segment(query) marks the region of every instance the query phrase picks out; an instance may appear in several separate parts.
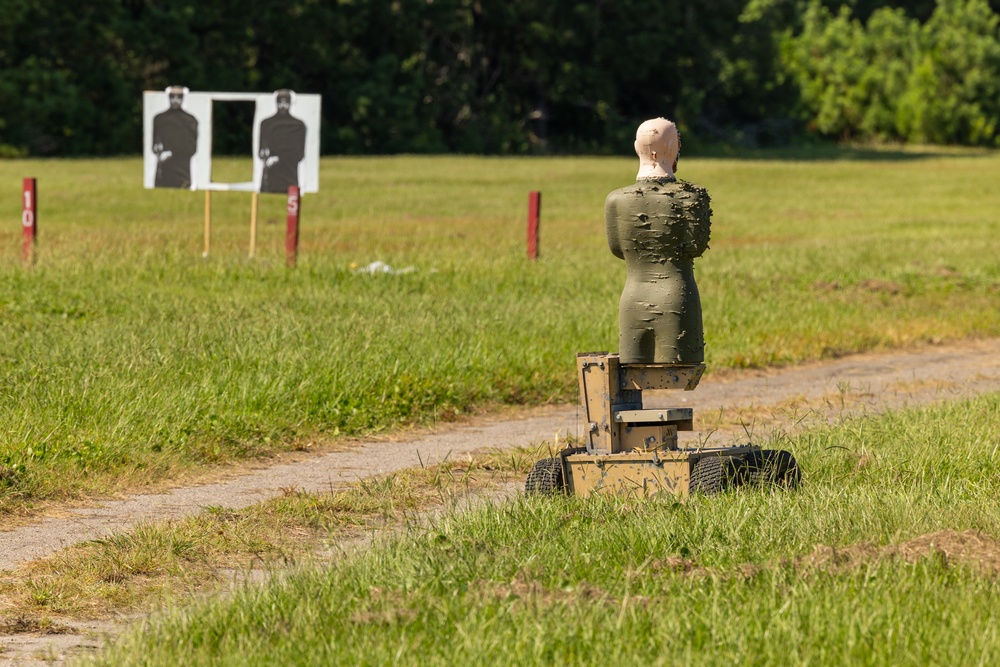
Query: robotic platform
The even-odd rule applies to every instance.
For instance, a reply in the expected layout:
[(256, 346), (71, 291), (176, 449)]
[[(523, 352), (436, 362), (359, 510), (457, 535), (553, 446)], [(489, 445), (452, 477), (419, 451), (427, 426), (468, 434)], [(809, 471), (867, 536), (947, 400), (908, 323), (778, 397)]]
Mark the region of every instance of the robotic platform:
[(751, 445), (723, 447), (679, 448), (678, 431), (693, 431), (693, 410), (689, 408), (645, 409), (641, 396), (644, 390), (680, 389), (692, 390), (699, 384), (705, 365), (655, 364), (621, 364), (617, 354), (586, 353), (578, 355), (577, 360), (586, 447), (567, 448), (557, 456), (537, 462), (527, 477), (526, 493), (564, 493), (584, 497), (600, 492), (633, 494), (645, 497), (665, 491), (686, 498), (692, 491), (712, 495), (732, 486), (772, 484), (791, 488), (799, 482), (800, 474), (795, 460), (788, 452), (762, 449)]
[(680, 148), (680, 136), (675, 124), (661, 117), (640, 124), (634, 145), (640, 164), (635, 183), (610, 193), (605, 201), (605, 226), (610, 251), (625, 262), (627, 275), (619, 306), (620, 354), (592, 353), (577, 355), (586, 447), (565, 449), (559, 456), (539, 461), (527, 476), (527, 493), (551, 493), (564, 491), (581, 497), (603, 492), (651, 495), (664, 491), (685, 497), (692, 492), (715, 493), (729, 486), (742, 484), (795, 486), (801, 475), (790, 452), (762, 449), (754, 446), (679, 448), (677, 431), (693, 429), (693, 411), (689, 408), (645, 409), (642, 400), (643, 390), (668, 389), (694, 390), (704, 373), (704, 344), (700, 298), (694, 276), (694, 262), (708, 247), (712, 212), (707, 189), (675, 178)]

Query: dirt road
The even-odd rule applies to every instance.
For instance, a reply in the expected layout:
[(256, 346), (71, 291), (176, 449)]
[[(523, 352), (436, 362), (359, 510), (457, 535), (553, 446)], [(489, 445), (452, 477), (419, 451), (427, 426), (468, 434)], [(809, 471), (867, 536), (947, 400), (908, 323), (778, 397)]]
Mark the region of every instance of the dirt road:
[[(648, 405), (662, 408), (671, 405), (694, 407), (699, 431), (682, 434), (685, 443), (745, 440), (749, 431), (756, 440), (775, 430), (789, 431), (852, 414), (881, 412), (887, 409), (920, 405), (1000, 390), (1000, 339), (928, 347), (912, 351), (861, 355), (789, 368), (734, 373), (707, 377), (696, 391), (648, 395)], [(293, 486), (306, 491), (323, 491), (368, 477), (461, 456), (483, 449), (530, 445), (578, 433), (576, 406), (553, 406), (533, 410), (518, 416), (444, 428), (404, 440), (362, 442), (347, 450), (317, 454), (295, 462), (275, 465), (212, 483), (96, 504), (92, 507), (68, 510), (65, 515), (0, 533), (0, 570), (7, 570), (73, 544), (128, 529), (141, 521), (175, 518), (198, 513), (206, 506), (242, 507), (273, 497)], [(0, 636), (0, 664), (35, 664), (40, 654), (57, 659), (97, 643), (92, 636), (113, 628), (81, 626), (82, 634), (36, 637), (32, 634)]]
[[(760, 438), (773, 428), (787, 429), (862, 411), (871, 412), (1000, 390), (1000, 339), (929, 347), (915, 351), (862, 355), (790, 368), (737, 373), (724, 377), (707, 377), (696, 391), (649, 396), (649, 402), (660, 408), (669, 404), (695, 407), (696, 423), (705, 430), (682, 434), (687, 442), (709, 439), (714, 443), (746, 438), (746, 430)], [(213, 483), (101, 503), (0, 534), (0, 571), (47, 555), (63, 547), (130, 528), (140, 521), (181, 517), (199, 512), (204, 506), (242, 507), (274, 496), (293, 486), (306, 491), (322, 491), (363, 478), (426, 464), (488, 448), (523, 446), (578, 433), (576, 406), (556, 406), (532, 410), (518, 418), (492, 421), (443, 429), (406, 440), (362, 442), (347, 450), (325, 453), (293, 463), (280, 464)]]

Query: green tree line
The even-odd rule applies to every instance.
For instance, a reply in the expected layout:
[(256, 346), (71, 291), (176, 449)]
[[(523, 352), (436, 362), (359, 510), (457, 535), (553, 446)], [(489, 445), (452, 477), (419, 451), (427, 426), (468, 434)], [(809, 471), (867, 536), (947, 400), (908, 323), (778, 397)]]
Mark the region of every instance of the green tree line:
[[(662, 114), (680, 122), (686, 144), (731, 143), (753, 146), (789, 143), (812, 135), (840, 138), (996, 145), (1000, 78), (999, 0), (832, 1), (822, 0), (280, 0), (90, 0), (0, 0), (0, 155), (101, 155), (139, 152), (141, 145), (141, 92), (178, 84), (197, 90), (260, 92), (283, 88), (323, 95), (323, 153), (469, 152), (474, 153), (621, 152), (640, 120)], [(218, 116), (214, 139), (219, 152), (246, 153), (248, 129)]]
[(985, 0), (940, 0), (925, 23), (912, 18), (901, 9), (880, 8), (864, 24), (843, 7), (835, 14), (815, 0), (806, 9), (800, 33), (783, 39), (783, 63), (799, 86), (800, 106), (811, 130), (830, 136), (925, 143), (947, 143), (995, 146), (1000, 138), (1000, 42), (997, 32), (1000, 19)]

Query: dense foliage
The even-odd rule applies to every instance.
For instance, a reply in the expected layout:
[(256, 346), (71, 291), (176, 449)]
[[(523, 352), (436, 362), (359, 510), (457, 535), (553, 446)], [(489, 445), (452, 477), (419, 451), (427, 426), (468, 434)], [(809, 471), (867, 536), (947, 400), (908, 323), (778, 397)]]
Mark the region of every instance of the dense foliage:
[[(141, 91), (179, 83), (195, 90), (262, 91), (285, 87), (324, 95), (324, 153), (461, 152), (509, 153), (622, 150), (637, 120), (660, 114), (680, 120), (687, 142), (788, 143), (804, 127), (824, 135), (993, 145), (998, 137), (995, 122), (1000, 69), (996, 9), (982, 0), (894, 1), (717, 0), (695, 4), (681, 0), (229, 0), (91, 0), (85, 4), (52, 0), (2, 0), (0, 28), (0, 154), (73, 155), (137, 152), (141, 141)], [(220, 152), (245, 152), (246, 128), (219, 120), (215, 145)]]
[(903, 10), (884, 8), (873, 13), (865, 25), (853, 17), (845, 7), (835, 16), (817, 1), (813, 0), (806, 11), (800, 35), (786, 39), (784, 61), (800, 85), (803, 106), (812, 128), (824, 134), (848, 138), (860, 137), (928, 143), (997, 144), (1000, 115), (1000, 19), (984, 0), (940, 0), (930, 19), (923, 23), (907, 16)]

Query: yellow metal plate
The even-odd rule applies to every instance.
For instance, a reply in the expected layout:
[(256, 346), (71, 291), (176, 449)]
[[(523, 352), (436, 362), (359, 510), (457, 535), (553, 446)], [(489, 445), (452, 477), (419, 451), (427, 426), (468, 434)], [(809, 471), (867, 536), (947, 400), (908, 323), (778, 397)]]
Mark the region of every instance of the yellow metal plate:
[(688, 496), (691, 465), (687, 454), (678, 452), (647, 453), (628, 453), (599, 456), (576, 454), (567, 457), (568, 486), (571, 493), (585, 498), (595, 493), (608, 493), (646, 497), (665, 492), (684, 497)]

